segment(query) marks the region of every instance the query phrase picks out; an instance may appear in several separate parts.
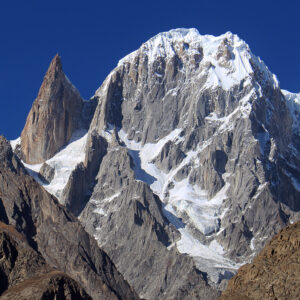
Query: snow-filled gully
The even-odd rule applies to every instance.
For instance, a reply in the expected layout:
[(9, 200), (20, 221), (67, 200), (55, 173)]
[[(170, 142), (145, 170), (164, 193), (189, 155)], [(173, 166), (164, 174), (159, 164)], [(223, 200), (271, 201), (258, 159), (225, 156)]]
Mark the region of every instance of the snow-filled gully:
[[(224, 257), (224, 248), (214, 240), (208, 245), (203, 244), (193, 236), (187, 227), (178, 217), (178, 212), (183, 212), (188, 215), (189, 222), (204, 234), (209, 235), (218, 230), (219, 223), (219, 219), (222, 215), (221, 206), (226, 196), (226, 192), (229, 186), (228, 182), (224, 186), (212, 199), (208, 199), (207, 193), (195, 185), (191, 185), (187, 179), (178, 182), (173, 178), (180, 168), (196, 159), (198, 154), (210, 143), (205, 143), (195, 151), (191, 151), (187, 153), (185, 158), (179, 166), (167, 173), (165, 173), (156, 166), (152, 161), (160, 152), (165, 144), (169, 141), (176, 143), (180, 142), (183, 137), (180, 137), (181, 129), (176, 129), (156, 143), (150, 143), (143, 145), (127, 138), (127, 134), (121, 129), (118, 134), (121, 139), (129, 150), (129, 153), (134, 152), (133, 158), (135, 165), (136, 179), (144, 181), (148, 183), (153, 192), (159, 196), (164, 205), (164, 213), (167, 218), (179, 231), (181, 235), (181, 239), (175, 243), (179, 252), (188, 254), (193, 257), (197, 267), (203, 271), (206, 271), (211, 281), (216, 282), (222, 277), (232, 275), (232, 271), (241, 266)], [(173, 182), (173, 188), (169, 190), (169, 196), (165, 195), (170, 182)], [(226, 183), (226, 178), (231, 175), (225, 173), (223, 177)], [(143, 173), (148, 174), (148, 177), (144, 176), (139, 175)]]

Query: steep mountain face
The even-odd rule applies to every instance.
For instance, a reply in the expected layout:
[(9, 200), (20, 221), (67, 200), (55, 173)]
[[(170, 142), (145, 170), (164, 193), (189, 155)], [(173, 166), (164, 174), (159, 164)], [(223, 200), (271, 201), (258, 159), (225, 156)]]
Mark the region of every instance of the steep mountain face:
[(90, 200), (81, 214), (80, 219), (85, 226), (86, 230), (94, 234), (100, 246), (108, 252), (110, 256), (126, 279), (136, 290), (142, 298), (149, 299), (216, 299), (218, 293), (206, 285), (205, 279), (206, 275), (196, 270), (193, 261), (190, 257), (180, 255), (174, 244), (175, 240), (179, 238), (179, 234), (176, 230), (167, 220), (162, 213), (162, 205), (158, 198), (145, 183), (135, 179), (132, 160), (127, 149), (112, 143), (114, 150), (108, 149), (107, 155), (103, 158), (94, 189)]
[[(164, 204), (164, 215), (180, 230), (181, 238), (176, 244), (179, 251), (193, 256), (199, 269), (208, 272), (211, 281), (218, 283), (242, 263), (248, 260), (263, 246), (267, 239), (287, 223), (289, 218), (298, 218), (299, 204), (299, 159), (297, 139), (293, 130), (293, 119), (275, 77), (260, 60), (251, 53), (247, 45), (236, 36), (229, 33), (219, 37), (201, 36), (194, 30), (177, 30), (160, 34), (147, 42), (138, 50), (121, 60), (117, 68), (111, 73), (97, 92), (99, 102), (89, 132), (96, 132), (109, 140), (111, 129), (116, 128), (120, 139), (131, 156), (136, 179), (147, 183)], [(115, 147), (107, 155), (110, 162), (116, 162), (118, 172), (107, 176), (107, 170), (101, 174), (102, 163), (93, 194), (81, 220), (84, 224), (91, 223), (91, 215), (99, 213), (102, 221), (94, 222), (94, 234), (99, 238), (98, 242), (102, 245), (101, 238), (109, 239), (110, 233), (103, 225), (106, 219), (109, 225), (111, 221), (110, 211), (116, 213), (110, 198), (129, 183), (114, 183), (123, 178), (122, 169), (130, 169), (129, 164), (124, 166), (111, 157)], [(183, 225), (174, 220), (174, 216), (182, 220)], [(96, 205), (98, 209), (89, 209), (90, 205)]]
[[(25, 272), (25, 278), (32, 268), (37, 272), (45, 262), (52, 267), (68, 274), (81, 284), (93, 299), (139, 299), (115, 267), (106, 253), (99, 249), (94, 239), (87, 234), (76, 218), (57, 202), (56, 198), (44, 190), (27, 172), (19, 160), (13, 153), (9, 143), (4, 138), (0, 136), (0, 204), (1, 210), (0, 221), (15, 228), (19, 235), (23, 235), (28, 244), (33, 250), (26, 251), (28, 255), (23, 259), (27, 260), (30, 255), (38, 258), (32, 264), (31, 269), (27, 270), (18, 260), (23, 258), (19, 255), (16, 247), (12, 247), (3, 246), (3, 250), (8, 262), (5, 269), (1, 268), (1, 276), (5, 278), (8, 286), (12, 283), (18, 283), (18, 278)], [(54, 277), (49, 275), (51, 280), (57, 277), (58, 282), (51, 284), (50, 293), (66, 279), (69, 283), (71, 279), (63, 278), (57, 273)], [(37, 273), (38, 279), (42, 285), (45, 278)], [(23, 285), (19, 289), (28, 287)], [(11, 261), (17, 259), (17, 263)], [(70, 285), (74, 285), (71, 281)], [(38, 256), (37, 253), (43, 257)]]
[(141, 297), (148, 299), (188, 299), (192, 298), (217, 299), (218, 291), (242, 264), (251, 261), (273, 235), (290, 222), (299, 221), (300, 199), (300, 166), (299, 95), (280, 90), (278, 81), (259, 58), (252, 54), (247, 44), (235, 35), (227, 33), (218, 37), (200, 35), (196, 29), (178, 29), (157, 35), (145, 43), (136, 51), (123, 58), (105, 80), (92, 99), (97, 105), (87, 133), (83, 131), (71, 139), (63, 150), (40, 161), (39, 165), (26, 165), (30, 173), (42, 185), (78, 216), (85, 229), (96, 238), (98, 245), (106, 251), (125, 278)]
[(253, 262), (240, 268), (238, 272), (229, 282), (227, 289), (219, 299), (222, 300), (249, 299), (299, 299), (300, 291), (300, 275), (299, 268), (300, 246), (300, 223), (297, 222), (280, 231), (264, 248), (262, 252), (256, 257)]
[(75, 130), (84, 127), (84, 120), (82, 114), (84, 103), (79, 93), (63, 73), (60, 58), (57, 54), (52, 61), (48, 70), (45, 76), (37, 97), (34, 102), (26, 121), (21, 137), (21, 146), (22, 158), (25, 162), (33, 164), (42, 162), (50, 158), (68, 142)]

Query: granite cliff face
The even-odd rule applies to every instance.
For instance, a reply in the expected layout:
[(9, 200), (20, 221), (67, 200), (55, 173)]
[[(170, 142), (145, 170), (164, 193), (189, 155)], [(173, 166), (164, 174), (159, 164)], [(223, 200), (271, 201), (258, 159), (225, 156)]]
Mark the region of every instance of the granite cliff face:
[[(252, 53), (246, 43), (230, 32), (218, 37), (200, 35), (196, 29), (177, 29), (157, 35), (120, 61), (118, 65), (107, 77), (90, 102), (89, 116), (93, 115), (86, 132), (69, 141), (65, 140), (65, 148), (55, 155), (45, 156), (43, 168), (27, 165), (29, 171), (33, 177), (79, 218), (85, 229), (96, 238), (98, 245), (108, 253), (124, 277), (140, 296), (146, 299), (216, 299), (219, 292), (242, 264), (251, 261), (273, 235), (289, 223), (300, 219), (300, 167), (299, 96), (281, 90), (278, 81), (261, 60)], [(74, 113), (78, 125), (81, 119)], [(79, 129), (86, 128), (80, 124)], [(42, 175), (47, 181), (41, 180)]]
[[(26, 261), (30, 256), (37, 257), (29, 270), (18, 261), (23, 256), (18, 254), (16, 248), (12, 246), (8, 250), (7, 245), (2, 247), (8, 263), (4, 262), (4, 268), (1, 268), (1, 276), (6, 278), (7, 286), (18, 282), (24, 272), (24, 279), (33, 274), (28, 274), (33, 268), (42, 288), (45, 278), (38, 273), (41, 268), (45, 269), (45, 262), (53, 269), (57, 269), (71, 276), (84, 287), (87, 292), (94, 299), (139, 299), (115, 267), (106, 253), (99, 249), (94, 239), (87, 234), (76, 218), (57, 202), (57, 199), (44, 190), (27, 172), (19, 160), (13, 153), (10, 145), (4, 138), (0, 136), (0, 204), (1, 210), (0, 221), (15, 228), (17, 232), (31, 249), (27, 251)], [(50, 274), (51, 284), (47, 293), (51, 293), (66, 280), (70, 283), (70, 288), (75, 285), (71, 279), (63, 278), (58, 274)], [(13, 261), (17, 255), (17, 262)], [(15, 273), (14, 268), (18, 269)]]
[(50, 158), (62, 148), (70, 139), (75, 130), (83, 126), (81, 116), (84, 104), (80, 94), (67, 78), (63, 72), (60, 58), (57, 54), (53, 59), (45, 76), (37, 97), (33, 104), (29, 114), (27, 118), (26, 123), (21, 135), (21, 146), (22, 158), (25, 162), (33, 164), (42, 162)]

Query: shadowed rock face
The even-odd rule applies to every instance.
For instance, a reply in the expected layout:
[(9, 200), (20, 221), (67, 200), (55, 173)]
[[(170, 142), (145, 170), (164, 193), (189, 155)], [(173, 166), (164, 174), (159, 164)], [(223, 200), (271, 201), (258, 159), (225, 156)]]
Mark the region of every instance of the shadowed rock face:
[(300, 221), (280, 231), (265, 247), (254, 260), (253, 263), (245, 265), (239, 269), (238, 273), (229, 281), (228, 288), (219, 299), (222, 300), (240, 300), (277, 299), (288, 300), (299, 299), (300, 293), (300, 270), (299, 266), (300, 254)]
[(22, 159), (28, 163), (40, 163), (50, 158), (62, 147), (66, 144), (71, 137), (73, 132), (80, 127), (80, 118), (83, 106), (83, 101), (79, 93), (67, 78), (63, 72), (60, 58), (57, 54), (53, 59), (45, 76), (37, 97), (33, 104), (29, 114), (27, 118), (26, 123), (21, 136), (21, 143)]
[(53, 271), (42, 275), (38, 277), (30, 278), (10, 288), (2, 295), (1, 294), (1, 299), (6, 300), (12, 300), (16, 299), (23, 300), (32, 299), (30, 300), (51, 299), (57, 299), (80, 300), (92, 300), (80, 286), (78, 283), (64, 273), (56, 271)]
[(0, 222), (0, 291), (1, 299), (53, 299), (58, 296), (61, 299), (91, 299), (80, 285), (66, 274), (53, 269), (45, 262), (44, 258), (27, 243), (26, 237), (15, 230), (13, 226)]
[[(10, 144), (2, 137), (0, 137), (0, 202), (1, 208), (0, 221), (13, 226), (20, 233), (24, 235), (30, 246), (41, 254), (48, 265), (69, 274), (84, 287), (93, 299), (138, 299), (138, 297), (132, 290), (117, 270), (105, 252), (98, 248), (96, 241), (87, 234), (76, 218), (57, 202), (56, 198), (47, 193), (27, 172), (19, 160), (13, 153)], [(14, 251), (10, 251), (13, 255)]]

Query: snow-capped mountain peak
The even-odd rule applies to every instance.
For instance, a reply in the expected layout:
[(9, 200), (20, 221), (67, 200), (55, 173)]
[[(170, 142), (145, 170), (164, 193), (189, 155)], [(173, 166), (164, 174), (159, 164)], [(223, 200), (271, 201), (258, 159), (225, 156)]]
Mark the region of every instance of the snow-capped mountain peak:
[(278, 87), (278, 82), (276, 78), (268, 69), (262, 60), (251, 52), (249, 46), (235, 34), (228, 32), (219, 36), (207, 35), (201, 35), (196, 28), (189, 29), (181, 28), (160, 33), (150, 39), (146, 42), (137, 50), (126, 56), (118, 62), (118, 66), (122, 66), (126, 63), (134, 63), (138, 56), (147, 61), (148, 65), (153, 65), (158, 59), (165, 59), (169, 60), (175, 57), (179, 58), (183, 63), (188, 60), (192, 66), (197, 66), (197, 68), (191, 68), (190, 71), (197, 72), (201, 75), (208, 72), (206, 87), (215, 87), (222, 86), (223, 89), (228, 90), (241, 81), (247, 79), (251, 79), (255, 74), (263, 81), (271, 83), (274, 87)]
[[(252, 53), (248, 45), (236, 35), (228, 32), (220, 36), (202, 35), (195, 29), (176, 29), (156, 35), (138, 49), (121, 60), (118, 65), (108, 76), (93, 98), (97, 106), (95, 110), (90, 107), (85, 108), (92, 116), (87, 135), (69, 144), (52, 158), (48, 159), (40, 173), (46, 178), (50, 169), (55, 169), (53, 179), (49, 178), (48, 190), (52, 193), (60, 192), (60, 201), (77, 214), (87, 230), (96, 238), (99, 246), (104, 247), (119, 269), (144, 299), (174, 298), (183, 289), (190, 286), (186, 278), (200, 279), (193, 272), (194, 266), (207, 274), (207, 282), (217, 287), (224, 279), (228, 279), (240, 265), (250, 260), (272, 235), (287, 223), (300, 218), (299, 185), (300, 172), (298, 118), (298, 96), (280, 90), (278, 81), (261, 60)], [(75, 155), (77, 159), (65, 160), (67, 155)], [(170, 278), (181, 278), (179, 282)]]

